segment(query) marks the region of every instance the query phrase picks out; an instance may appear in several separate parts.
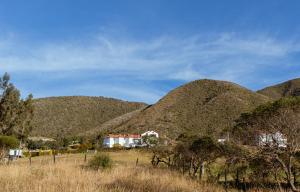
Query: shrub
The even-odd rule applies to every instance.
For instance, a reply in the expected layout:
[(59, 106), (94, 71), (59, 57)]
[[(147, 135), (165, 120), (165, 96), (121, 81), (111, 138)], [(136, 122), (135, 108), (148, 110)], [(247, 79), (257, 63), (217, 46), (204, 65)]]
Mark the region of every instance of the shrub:
[(93, 148), (93, 147), (92, 143), (87, 143), (89, 142), (80, 144), (79, 148), (78, 148), (80, 152), (84, 152), (88, 150), (92, 150)]
[(28, 149), (33, 150), (37, 149), (41, 149), (43, 145), (43, 141), (41, 140), (36, 141), (30, 140), (29, 141), (28, 139), (27, 144)]
[(123, 146), (119, 144), (113, 144), (113, 148), (116, 149), (123, 149)]
[(0, 147), (3, 148), (15, 148), (19, 146), (19, 142), (18, 139), (12, 136), (0, 136)]
[(35, 141), (31, 140), (29, 140), (28, 139), (27, 144), (28, 149), (33, 150), (40, 149), (45, 150), (54, 149), (58, 149), (59, 147), (57, 142), (55, 141), (45, 141), (39, 140)]
[(147, 134), (145, 137), (144, 135), (142, 139), (143, 141), (143, 142), (149, 146), (154, 146), (158, 144), (158, 138), (157, 137), (153, 135), (149, 135), (149, 137)]
[(104, 169), (108, 169), (112, 167), (112, 160), (109, 155), (100, 153), (100, 154), (95, 155), (89, 162), (88, 166), (93, 169), (95, 170)]

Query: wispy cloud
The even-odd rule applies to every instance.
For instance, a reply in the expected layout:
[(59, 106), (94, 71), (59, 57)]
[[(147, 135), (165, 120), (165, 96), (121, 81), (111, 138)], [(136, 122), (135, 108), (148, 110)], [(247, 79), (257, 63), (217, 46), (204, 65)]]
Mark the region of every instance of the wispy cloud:
[[(239, 65), (242, 58), (245, 61), (257, 63), (257, 59), (263, 64), (268, 64), (268, 62), (261, 62), (261, 58), (270, 59), (276, 59), (284, 57), (293, 52), (299, 51), (298, 43), (292, 42), (281, 42), (268, 37), (248, 38), (240, 38), (232, 34), (221, 34), (213, 37), (197, 36), (182, 39), (167, 37), (162, 37), (147, 41), (119, 40), (117, 41), (105, 35), (99, 35), (84, 42), (80, 41), (59, 42), (53, 43), (46, 43), (39, 45), (33, 45), (20, 42), (14, 42), (12, 39), (4, 41), (0, 41), (1, 54), (0, 63), (2, 67), (7, 70), (26, 70), (49, 71), (74, 70), (81, 69), (92, 69), (112, 71), (146, 72), (151, 69), (151, 74), (172, 73), (179, 73), (180, 69), (184, 69), (189, 65), (191, 71), (192, 67), (204, 66), (207, 64), (214, 64), (217, 66), (231, 62), (231, 65)], [(177, 72), (175, 67), (179, 67)], [(229, 68), (227, 65), (223, 67)]]
[[(280, 67), (285, 62), (290, 62), (293, 55), (300, 52), (299, 42), (278, 40), (274, 38), (261, 35), (256, 35), (252, 37), (241, 37), (236, 34), (225, 34), (215, 35), (195, 35), (191, 37), (185, 38), (163, 36), (155, 39), (140, 41), (141, 40), (120, 39), (116, 39), (105, 34), (99, 34), (91, 38), (79, 41), (73, 40), (61, 42), (33, 43), (18, 41), (13, 37), (0, 39), (0, 69), (4, 71), (13, 72), (23, 72), (32, 71), (48, 73), (48, 72), (79, 71), (83, 70), (88, 71), (99, 71), (108, 75), (126, 76), (129, 80), (131, 78), (136, 81), (141, 80), (178, 80), (189, 81), (201, 78), (210, 78), (228, 80), (246, 84), (250, 77), (255, 78), (258, 73), (271, 67), (273, 68)], [(136, 97), (139, 95), (144, 95), (145, 100), (155, 101), (160, 94), (146, 92), (140, 89), (126, 91), (125, 88), (118, 87), (114, 89), (109, 89), (113, 92), (118, 92)]]

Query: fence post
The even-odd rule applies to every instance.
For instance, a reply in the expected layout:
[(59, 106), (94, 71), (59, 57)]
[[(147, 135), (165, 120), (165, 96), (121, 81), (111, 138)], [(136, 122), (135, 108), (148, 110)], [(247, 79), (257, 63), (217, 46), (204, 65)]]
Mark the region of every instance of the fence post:
[(202, 180), (204, 173), (204, 162), (201, 162), (199, 172), (199, 180)]
[(84, 161), (85, 163), (87, 160), (87, 154), (85, 152)]
[(55, 151), (53, 149), (53, 162), (55, 165), (56, 161)]
[(243, 180), (243, 192), (246, 192), (247, 190), (245, 178), (244, 176), (242, 180)]
[(227, 168), (225, 168), (224, 178), (225, 186), (225, 191), (227, 192), (228, 191), (227, 188), (228, 187), (227, 184)]
[(236, 177), (235, 182), (236, 188), (239, 188), (240, 187), (240, 183), (239, 180), (240, 182), (239, 177), (239, 170), (237, 167), (236, 173)]
[(29, 153), (29, 163), (30, 167), (32, 163), (31, 157), (32, 159), (31, 152), (29, 152)]
[(137, 157), (136, 162), (136, 167), (138, 165), (139, 159)]

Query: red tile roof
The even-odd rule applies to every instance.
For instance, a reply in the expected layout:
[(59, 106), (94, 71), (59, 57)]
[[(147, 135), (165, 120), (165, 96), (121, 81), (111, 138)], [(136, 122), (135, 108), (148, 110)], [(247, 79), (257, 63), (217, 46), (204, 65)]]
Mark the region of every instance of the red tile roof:
[(141, 138), (141, 135), (137, 134), (110, 134), (105, 137), (109, 138)]

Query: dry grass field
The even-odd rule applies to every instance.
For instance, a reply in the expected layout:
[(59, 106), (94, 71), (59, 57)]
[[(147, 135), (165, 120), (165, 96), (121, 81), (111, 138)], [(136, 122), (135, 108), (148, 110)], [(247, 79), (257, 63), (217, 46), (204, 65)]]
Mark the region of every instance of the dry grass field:
[[(84, 167), (85, 163), (83, 154), (77, 154), (58, 156), (54, 165), (52, 157), (40, 157), (32, 158), (32, 164), (30, 167), (28, 159), (21, 159), (9, 165), (2, 165), (0, 168), (0, 192), (81, 192), (117, 191), (124, 192), (139, 191), (156, 192), (161, 191), (165, 192), (172, 191), (219, 191), (216, 188), (195, 182), (180, 175), (166, 170), (152, 169), (149, 164), (150, 160), (150, 154), (134, 151), (122, 151), (118, 152), (109, 152), (114, 162), (114, 166), (111, 170), (103, 171), (98, 171), (90, 170)], [(137, 156), (139, 159), (138, 166), (135, 165)], [(92, 154), (86, 158), (90, 159)]]
[[(152, 169), (150, 165), (150, 154), (136, 151), (121, 151), (117, 152), (108, 152), (115, 164), (111, 170), (101, 171), (96, 171), (85, 168), (84, 155), (78, 154), (58, 156), (54, 165), (52, 157), (40, 157), (32, 158), (32, 164), (30, 167), (28, 159), (21, 159), (9, 165), (4, 165), (0, 166), (0, 191), (3, 192), (97, 192), (144, 192), (178, 192), (182, 191), (191, 192), (197, 191), (206, 192), (218, 192), (225, 191), (220, 187), (214, 186), (204, 183), (200, 183), (183, 176), (177, 173), (162, 169)], [(139, 158), (138, 166), (136, 166), (136, 158)], [(87, 159), (91, 158), (93, 154), (89, 154)]]

